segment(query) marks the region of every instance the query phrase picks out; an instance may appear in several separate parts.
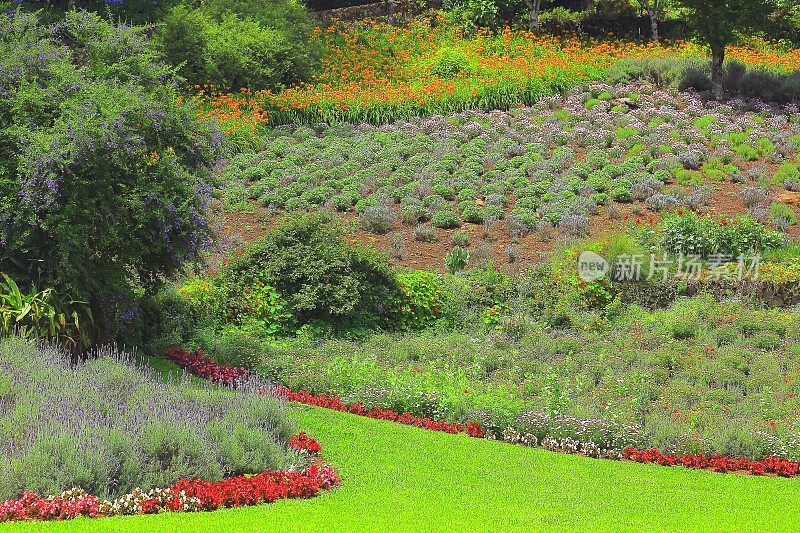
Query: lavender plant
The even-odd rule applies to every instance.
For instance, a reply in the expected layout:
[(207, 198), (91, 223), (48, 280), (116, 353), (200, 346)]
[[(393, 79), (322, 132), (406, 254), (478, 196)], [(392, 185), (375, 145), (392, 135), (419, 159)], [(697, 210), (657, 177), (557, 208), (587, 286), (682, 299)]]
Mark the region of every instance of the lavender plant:
[(152, 371), (136, 364), (132, 356), (114, 349), (102, 349), (87, 361), (76, 363), (56, 348), (43, 347), (15, 338), (0, 340), (0, 454), (0, 499), (17, 498), (24, 490), (53, 495), (75, 486), (99, 496), (112, 498), (140, 487), (145, 490), (170, 485), (182, 478), (201, 477), (212, 480), (228, 475), (260, 472), (266, 469), (288, 467), (293, 460), (285, 445), (294, 430), (280, 401), (258, 392), (264, 385), (254, 381), (243, 384), (235, 394), (212, 385), (192, 383), (183, 375), (167, 384)]

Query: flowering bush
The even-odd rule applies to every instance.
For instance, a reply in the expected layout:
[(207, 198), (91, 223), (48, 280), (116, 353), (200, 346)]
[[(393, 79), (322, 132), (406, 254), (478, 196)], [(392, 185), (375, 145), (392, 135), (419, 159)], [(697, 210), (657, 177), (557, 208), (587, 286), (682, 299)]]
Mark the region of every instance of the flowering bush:
[(715, 220), (709, 216), (702, 217), (691, 211), (681, 210), (665, 215), (662, 224), (663, 246), (673, 253), (694, 254), (705, 257), (711, 254), (721, 254), (734, 259), (743, 254), (759, 252), (780, 246), (785, 241), (779, 233), (768, 230), (749, 215), (722, 218)]
[(440, 318), (447, 295), (442, 278), (438, 274), (420, 270), (410, 272), (402, 272), (397, 274), (397, 279), (402, 296), (399, 305), (398, 326), (402, 329), (419, 329), (430, 326)]
[[(202, 112), (220, 117), (233, 128), (248, 127), (240, 119), (243, 111), (246, 116), (252, 103), (252, 111), (265, 115), (270, 124), (363, 121), (384, 124), (415, 115), (445, 114), (468, 109), (508, 109), (533, 103), (544, 97), (584, 84), (604, 79), (608, 70), (620, 59), (663, 58), (702, 58), (707, 54), (700, 46), (686, 41), (664, 47), (620, 40), (583, 41), (578, 38), (560, 38), (507, 29), (496, 33), (481, 30), (475, 35), (467, 34), (442, 19), (432, 29), (427, 19), (421, 19), (400, 27), (372, 21), (364, 21), (343, 30), (332, 27), (318, 29), (328, 51), (323, 58), (321, 71), (312, 82), (278, 92), (262, 91), (254, 93), (216, 95), (203, 105)], [(728, 55), (749, 65), (790, 72), (798, 68), (797, 52), (762, 43), (760, 47), (729, 47)], [(607, 101), (593, 98), (599, 105), (595, 109), (611, 108)], [(447, 50), (445, 68), (439, 68), (443, 50)], [(486, 2), (474, 2), (482, 6), (491, 5)]]
[(111, 25), (93, 13), (70, 11), (63, 22), (53, 26), (40, 25), (34, 15), (0, 16), (0, 55), (9, 60), (0, 71), (0, 185), (0, 268), (27, 290), (30, 286), (51, 287), (66, 298), (90, 302), (97, 319), (107, 327), (129, 325), (135, 317), (128, 313), (135, 284), (150, 286), (191, 260), (210, 244), (211, 233), (204, 209), (209, 198), (209, 170), (218, 156), (223, 141), (210, 125), (200, 124), (189, 110), (180, 105), (173, 70), (159, 62), (142, 28)]

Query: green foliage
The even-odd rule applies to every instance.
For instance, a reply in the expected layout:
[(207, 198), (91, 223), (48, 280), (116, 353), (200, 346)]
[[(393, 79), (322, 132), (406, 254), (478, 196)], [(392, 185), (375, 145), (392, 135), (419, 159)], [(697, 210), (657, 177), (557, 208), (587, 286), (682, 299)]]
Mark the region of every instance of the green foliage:
[(273, 337), (286, 332), (292, 321), (292, 315), (288, 307), (288, 303), (276, 289), (261, 279), (255, 278), (251, 286), (244, 288), (244, 294), (241, 299), (241, 308), (239, 319), (245, 327), (251, 329), (265, 337)]
[(732, 150), (738, 154), (743, 160), (748, 161), (756, 161), (761, 158), (761, 155), (757, 149), (749, 145), (745, 144), (740, 144), (732, 147)]
[(480, 28), (497, 28), (499, 21), (500, 8), (497, 1), (493, 0), (453, 0), (449, 6), (450, 11), (450, 15), (455, 24), (469, 31), (474, 31)]
[(203, 346), (205, 353), (209, 353), (217, 364), (225, 366), (252, 368), (263, 358), (268, 349), (263, 342), (253, 335), (250, 328), (244, 328), (233, 326), (224, 326), (220, 332), (216, 331), (212, 333), (213, 337), (210, 342)]
[(33, 16), (0, 17), (0, 55), (4, 63), (0, 77), (5, 96), (0, 101), (0, 267), (24, 289), (48, 287), (65, 300), (87, 301), (105, 332), (128, 325), (137, 286), (151, 287), (196, 257), (210, 242), (211, 231), (205, 217), (210, 172), (222, 142), (210, 125), (199, 124), (193, 111), (179, 106), (172, 69), (160, 64), (141, 27), (113, 26), (92, 13), (70, 12), (57, 29), (40, 25)]
[(57, 301), (51, 288), (40, 291), (33, 290), (29, 293), (23, 293), (12, 278), (0, 271), (0, 338), (15, 335), (27, 339), (31, 338), (41, 340), (51, 339), (56, 342), (67, 341), (75, 347), (90, 344), (92, 340), (93, 326), (91, 310), (79, 302), (61, 303)]
[(182, 5), (175, 6), (165, 18), (157, 34), (157, 38), (167, 59), (180, 67), (179, 72), (192, 85), (212, 85), (218, 89), (237, 90), (244, 88), (255, 89), (274, 89), (308, 79), (315, 69), (319, 59), (319, 47), (313, 37), (311, 21), (305, 9), (300, 3), (287, 0), (272, 0), (261, 3), (216, 1), (204, 2), (201, 8), (195, 9)]
[[(796, 310), (760, 310), (735, 301), (718, 302), (706, 297), (683, 298), (663, 310), (646, 311), (632, 304), (605, 318), (594, 310), (584, 310), (573, 322), (554, 327), (544, 322), (545, 313), (536, 313), (520, 336), (509, 336), (507, 325), (519, 312), (516, 302), (482, 306), (463, 331), (432, 330), (392, 335), (381, 333), (356, 342), (328, 341), (312, 343), (302, 342), (276, 347), (258, 368), (265, 377), (288, 384), (293, 388), (332, 392), (348, 400), (429, 416), (436, 414), (449, 420), (466, 421), (477, 415), (502, 431), (504, 422), (519, 431), (533, 430), (539, 417), (568, 417), (560, 422), (559, 438), (596, 438), (580, 419), (601, 418), (608, 424), (625, 424), (625, 438), (636, 436), (638, 446), (718, 452), (739, 441), (741, 451), (755, 457), (781, 452), (794, 435), (789, 426), (773, 433), (769, 445), (750, 446), (761, 432), (768, 431), (770, 419), (788, 420), (781, 414), (794, 409), (795, 371), (787, 372), (799, 352), (790, 350), (799, 335), (793, 328), (800, 318)], [(529, 279), (525, 283), (525, 302), (536, 297)], [(553, 286), (552, 277), (542, 275), (541, 281)], [(546, 424), (540, 438), (555, 428)], [(723, 432), (727, 439), (715, 439)], [(747, 328), (747, 338), (739, 332)]]
[(451, 78), (463, 73), (469, 73), (472, 69), (469, 59), (462, 49), (448, 46), (444, 46), (438, 50), (432, 60), (431, 69), (434, 74), (443, 78)]
[(767, 26), (776, 4), (771, 0), (676, 0), (678, 5), (689, 9), (686, 19), (690, 22), (700, 38), (712, 48), (723, 48), (734, 41), (737, 35), (760, 30)]
[(445, 229), (455, 228), (459, 226), (459, 220), (455, 213), (454, 213), (449, 208), (436, 212), (431, 219), (431, 222), (434, 227)]
[(232, 261), (223, 273), (237, 292), (253, 286), (259, 280), (273, 288), (288, 301), (288, 309), (300, 325), (317, 320), (341, 326), (352, 325), (374, 326), (385, 325), (393, 312), (389, 303), (398, 300), (399, 288), (385, 258), (372, 249), (345, 241), (343, 229), (324, 214), (299, 214), (286, 216), (262, 238), (252, 244), (242, 256)]
[(470, 258), (470, 252), (463, 248), (456, 246), (445, 256), (444, 261), (447, 270), (452, 274), (462, 271), (466, 266)]
[(787, 182), (800, 181), (800, 168), (796, 165), (790, 162), (786, 162), (778, 167), (773, 177), (773, 183), (782, 186), (786, 184)]
[(443, 308), (448, 295), (442, 279), (438, 274), (420, 270), (398, 273), (397, 280), (402, 296), (400, 300), (397, 326), (401, 329), (421, 329), (431, 326), (441, 317)]
[(685, 169), (681, 168), (677, 168), (672, 171), (674, 177), (677, 184), (683, 186), (691, 186), (702, 185), (704, 182), (702, 173), (698, 171)]
[(769, 213), (770, 221), (774, 223), (781, 221), (785, 221), (786, 224), (791, 225), (796, 225), (798, 221), (797, 216), (791, 207), (785, 204), (777, 202), (775, 202), (770, 205)]

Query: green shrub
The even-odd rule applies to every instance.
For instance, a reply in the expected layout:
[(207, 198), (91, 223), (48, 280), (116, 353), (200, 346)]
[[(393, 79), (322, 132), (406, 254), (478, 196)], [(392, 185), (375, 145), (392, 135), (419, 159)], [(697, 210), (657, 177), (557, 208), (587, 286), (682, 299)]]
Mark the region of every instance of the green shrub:
[(662, 243), (664, 248), (672, 252), (688, 255), (693, 254), (705, 257), (714, 252), (736, 258), (743, 254), (775, 248), (783, 244), (783, 237), (779, 234), (768, 230), (749, 215), (735, 217), (731, 219), (724, 218), (718, 222), (709, 216), (701, 217), (690, 211), (685, 212), (673, 212), (665, 215), (662, 224)]
[(788, 225), (796, 225), (798, 221), (796, 215), (791, 207), (785, 204), (777, 202), (775, 202), (770, 205), (769, 216), (771, 222), (775, 223), (781, 220), (785, 221)]
[(385, 258), (372, 249), (344, 241), (344, 229), (332, 221), (330, 216), (318, 213), (305, 213), (286, 216), (262, 238), (252, 244), (242, 256), (232, 261), (224, 273), (238, 291), (243, 291), (259, 280), (275, 288), (289, 303), (288, 309), (301, 325), (316, 320), (341, 326), (359, 324), (366, 326), (385, 325), (393, 312), (389, 303), (398, 301), (399, 289)]
[(786, 183), (800, 180), (800, 168), (796, 165), (790, 162), (786, 162), (779, 166), (773, 177), (773, 183), (780, 186), (786, 185)]
[(459, 226), (459, 220), (455, 213), (448, 209), (447, 209), (436, 212), (431, 219), (431, 224), (435, 227), (443, 229), (451, 229)]
[(250, 330), (232, 326), (226, 326), (219, 332), (214, 332), (214, 342), (204, 350), (208, 353), (217, 364), (225, 366), (252, 368), (262, 359), (267, 349), (263, 342), (251, 334)]
[(696, 186), (704, 184), (703, 175), (700, 171), (690, 170), (679, 168), (672, 171), (674, 177), (677, 184), (683, 186)]
[(739, 144), (732, 147), (732, 150), (738, 154), (740, 158), (746, 161), (757, 161), (761, 157), (757, 149), (749, 145), (745, 144)]
[(182, 65), (179, 72), (191, 85), (214, 85), (217, 89), (236, 90), (244, 88), (259, 89), (275, 89), (310, 78), (316, 68), (320, 55), (320, 49), (312, 34), (313, 26), (305, 9), (300, 3), (289, 0), (271, 0), (260, 3), (212, 0), (195, 9), (180, 4), (169, 11), (156, 35), (167, 59), (175, 65)]
[(497, 28), (499, 23), (500, 7), (498, 2), (494, 0), (450, 0), (444, 5), (449, 11), (453, 21), (461, 27), (469, 31), (473, 31), (479, 28)]
[(754, 347), (764, 350), (776, 350), (781, 344), (781, 337), (775, 333), (767, 331), (763, 331), (756, 334), (750, 339)]
[(447, 270), (452, 274), (462, 271), (466, 266), (470, 258), (470, 252), (463, 248), (456, 246), (445, 256), (444, 261)]
[(287, 300), (273, 287), (261, 278), (255, 278), (251, 284), (245, 288), (243, 293), (239, 299), (233, 299), (242, 303), (239, 312), (239, 322), (252, 331), (264, 337), (274, 337), (287, 332), (293, 321)]
[(451, 78), (460, 74), (470, 73), (472, 69), (469, 59), (463, 50), (450, 46), (443, 46), (437, 51), (432, 60), (431, 69), (434, 74), (443, 78)]

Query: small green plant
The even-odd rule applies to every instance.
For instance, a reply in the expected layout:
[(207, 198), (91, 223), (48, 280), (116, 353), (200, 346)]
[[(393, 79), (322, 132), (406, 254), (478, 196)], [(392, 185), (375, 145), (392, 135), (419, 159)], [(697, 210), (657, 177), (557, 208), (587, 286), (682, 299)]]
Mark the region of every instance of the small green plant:
[(455, 230), (452, 235), (452, 240), (454, 245), (462, 248), (466, 248), (469, 244), (470, 237), (468, 233), (460, 230)]
[(790, 162), (787, 162), (778, 167), (773, 177), (773, 183), (782, 186), (788, 182), (800, 180), (800, 168), (796, 165)]
[(462, 271), (466, 266), (470, 258), (470, 252), (460, 247), (454, 247), (446, 256), (444, 260), (447, 270), (452, 274)]
[(677, 184), (683, 186), (695, 186), (704, 184), (703, 175), (700, 171), (698, 171), (679, 168), (674, 170), (673, 171), (673, 175)]
[(431, 219), (431, 224), (435, 227), (443, 229), (449, 229), (459, 227), (459, 219), (451, 210), (447, 209), (436, 212)]
[(740, 158), (746, 161), (757, 161), (761, 156), (757, 149), (749, 145), (745, 144), (741, 144), (732, 147), (732, 150), (738, 154)]
[(796, 225), (798, 221), (797, 217), (792, 208), (784, 203), (775, 202), (770, 205), (769, 214), (769, 221), (776, 224), (782, 221), (789, 225)]
[(432, 60), (431, 67), (432, 73), (443, 78), (451, 78), (463, 73), (469, 74), (472, 70), (469, 59), (463, 50), (450, 46), (442, 46), (436, 53)]
[(275, 288), (261, 280), (257, 279), (252, 286), (245, 289), (242, 301), (242, 309), (240, 317), (243, 324), (256, 330), (260, 334), (267, 337), (274, 337), (287, 330), (292, 318), (287, 302), (278, 292)]
[(502, 303), (493, 305), (483, 310), (481, 314), (481, 321), (489, 330), (502, 330), (504, 320), (507, 316), (511, 308), (506, 304)]

